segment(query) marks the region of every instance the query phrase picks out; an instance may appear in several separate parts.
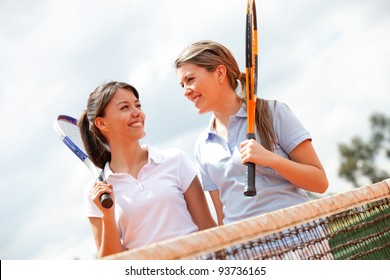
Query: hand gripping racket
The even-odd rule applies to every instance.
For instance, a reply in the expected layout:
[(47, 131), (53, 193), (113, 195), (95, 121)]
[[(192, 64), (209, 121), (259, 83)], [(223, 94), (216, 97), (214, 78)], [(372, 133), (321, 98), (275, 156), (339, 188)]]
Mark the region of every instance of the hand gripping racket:
[[(257, 30), (256, 8), (255, 4), (255, 0), (247, 0), (246, 23), (246, 94), (247, 116), (247, 139), (255, 139), (255, 113), (257, 94), (257, 67), (258, 53)], [(249, 161), (246, 165), (246, 183), (244, 193), (245, 196), (256, 196), (255, 177), (255, 164)]]
[[(84, 146), (82, 142), (79, 129), (77, 125), (77, 120), (69, 116), (63, 115), (59, 115), (55, 120), (53, 125), (55, 130), (62, 140), (65, 145), (87, 166), (95, 178), (96, 178), (100, 181), (105, 181), (103, 175), (87, 156)], [(100, 200), (103, 207), (108, 209), (113, 205), (113, 201), (108, 193), (101, 194)]]

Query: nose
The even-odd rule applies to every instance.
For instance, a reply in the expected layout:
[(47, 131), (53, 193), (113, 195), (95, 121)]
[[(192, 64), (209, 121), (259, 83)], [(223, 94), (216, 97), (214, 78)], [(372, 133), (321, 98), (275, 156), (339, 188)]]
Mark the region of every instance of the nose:
[(192, 93), (192, 89), (190, 87), (186, 86), (184, 88), (184, 94), (186, 97), (190, 97), (188, 96)]
[(143, 111), (139, 108), (135, 108), (132, 112), (132, 116), (134, 117), (138, 117), (143, 115)]

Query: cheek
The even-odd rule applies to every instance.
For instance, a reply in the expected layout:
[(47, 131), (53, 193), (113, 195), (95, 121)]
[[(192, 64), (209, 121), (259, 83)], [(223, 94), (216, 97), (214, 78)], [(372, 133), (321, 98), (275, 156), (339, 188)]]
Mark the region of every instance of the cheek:
[(195, 91), (201, 92), (202, 94), (206, 92), (207, 92), (210, 87), (210, 84), (211, 80), (204, 77), (200, 78), (199, 78), (193, 83), (192, 88)]
[(216, 84), (215, 86), (215, 81), (212, 79), (208, 79), (202, 82), (201, 87), (199, 86), (198, 88), (202, 93), (205, 96), (209, 99), (211, 99), (216, 95), (217, 89)]

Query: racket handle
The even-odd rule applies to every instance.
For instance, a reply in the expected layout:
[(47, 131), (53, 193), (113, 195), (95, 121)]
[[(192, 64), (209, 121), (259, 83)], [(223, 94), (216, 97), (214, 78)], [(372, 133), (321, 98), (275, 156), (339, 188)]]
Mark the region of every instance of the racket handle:
[[(107, 209), (111, 208), (113, 204), (113, 200), (112, 199), (108, 193), (103, 193), (100, 198), (101, 205), (105, 208)], [(106, 182), (104, 178), (104, 172), (102, 171), (99, 176), (97, 180), (100, 181), (107, 183)]]
[[(250, 162), (248, 162), (244, 165), (246, 165), (246, 176), (245, 181), (246, 179), (245, 186), (244, 195), (250, 197), (254, 196), (257, 194), (255, 184), (255, 164)], [(247, 135), (247, 139), (249, 140), (251, 139), (255, 139), (255, 134), (253, 133), (248, 133)]]
[(107, 209), (111, 208), (113, 204), (113, 200), (112, 199), (108, 193), (103, 193), (100, 198), (101, 203), (103, 207)]
[(248, 162), (250, 163), (246, 163), (246, 183), (244, 193), (245, 196), (247, 196), (251, 197), (256, 195), (257, 194), (255, 184), (255, 165), (256, 164)]

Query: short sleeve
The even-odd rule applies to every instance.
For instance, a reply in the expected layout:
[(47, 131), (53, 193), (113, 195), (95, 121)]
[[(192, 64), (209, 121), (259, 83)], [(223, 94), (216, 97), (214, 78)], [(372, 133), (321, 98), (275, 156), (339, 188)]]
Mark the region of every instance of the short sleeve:
[(195, 154), (197, 167), (199, 172), (200, 178), (204, 191), (211, 191), (218, 190), (218, 188), (209, 175), (207, 170), (207, 166), (201, 159), (201, 151), (202, 147), (200, 146), (204, 145), (204, 137), (205, 139), (204, 131), (197, 140), (195, 146)]
[(179, 164), (178, 169), (180, 181), (180, 187), (183, 193), (187, 190), (190, 185), (197, 174), (197, 172), (193, 164), (189, 158), (183, 151), (179, 150), (178, 154)]
[(310, 139), (311, 141), (311, 137), (309, 133), (305, 128), (301, 122), (292, 111), (285, 103), (281, 102), (276, 102), (276, 106), (271, 106), (269, 107), (275, 110), (273, 119), (275, 132), (279, 141), (280, 145), (287, 154), (291, 153), (299, 144), (305, 140)]

